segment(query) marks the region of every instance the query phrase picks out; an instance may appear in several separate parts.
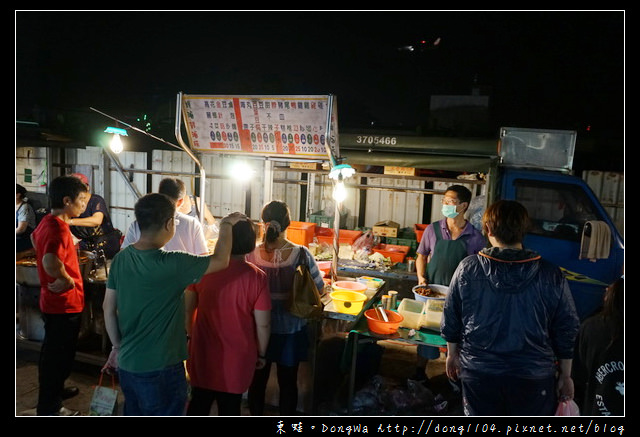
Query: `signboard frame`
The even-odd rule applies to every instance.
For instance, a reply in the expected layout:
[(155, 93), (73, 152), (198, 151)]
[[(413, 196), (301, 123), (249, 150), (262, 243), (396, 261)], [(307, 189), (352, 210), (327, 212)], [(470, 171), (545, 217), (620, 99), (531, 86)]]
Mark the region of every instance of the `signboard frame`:
[(191, 150), (202, 153), (223, 153), (235, 155), (248, 155), (300, 160), (331, 160), (333, 164), (339, 155), (337, 106), (335, 96), (331, 95), (191, 95), (181, 94), (180, 107)]

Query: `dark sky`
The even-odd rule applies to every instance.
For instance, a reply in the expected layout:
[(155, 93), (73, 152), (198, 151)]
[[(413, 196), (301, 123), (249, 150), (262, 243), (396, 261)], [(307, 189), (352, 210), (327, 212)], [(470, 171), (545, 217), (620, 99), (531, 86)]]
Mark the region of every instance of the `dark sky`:
[[(174, 105), (176, 93), (197, 94), (336, 94), (341, 127), (358, 127), (371, 121), (412, 126), (421, 122), (427, 113), (430, 94), (470, 94), (473, 81), (491, 88), (491, 109), (498, 124), (554, 128), (575, 128), (589, 124), (595, 129), (622, 134), (624, 126), (624, 12), (551, 12), (449, 12), (437, 11), (335, 12), (239, 12), (217, 11), (185, 12), (47, 12), (17, 11), (16, 16), (16, 100), (19, 113), (37, 103), (40, 107), (83, 108), (93, 107), (107, 111), (145, 111), (163, 101)], [(410, 52), (400, 48), (426, 40), (426, 50)]]

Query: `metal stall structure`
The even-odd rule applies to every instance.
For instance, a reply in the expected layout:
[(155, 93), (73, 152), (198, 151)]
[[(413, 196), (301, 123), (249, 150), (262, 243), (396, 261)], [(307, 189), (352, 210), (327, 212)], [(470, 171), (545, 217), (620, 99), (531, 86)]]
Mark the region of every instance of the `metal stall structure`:
[[(284, 200), (291, 208), (292, 220), (309, 221), (314, 212), (329, 216), (333, 210), (332, 187), (328, 170), (320, 165), (330, 160), (324, 147), (308, 148), (309, 133), (314, 144), (318, 123), (338, 120), (332, 113), (317, 111), (316, 124), (289, 123), (289, 117), (305, 117), (295, 112), (304, 112), (316, 96), (298, 96), (295, 109), (286, 105), (287, 96), (245, 96), (244, 112), (229, 109), (229, 102), (240, 105), (242, 96), (179, 96), (177, 107), (181, 116), (176, 128), (186, 128), (190, 136), (197, 133), (198, 146), (188, 151), (174, 145), (176, 150), (156, 149), (146, 151), (126, 150), (116, 156), (106, 148), (90, 146), (67, 140), (47, 138), (16, 142), (16, 179), (31, 192), (41, 194), (46, 201), (46, 183), (59, 173), (68, 173), (87, 167), (91, 172), (92, 190), (107, 200), (114, 226), (124, 232), (134, 219), (133, 206), (138, 197), (134, 194), (155, 191), (161, 178), (169, 175), (182, 178), (190, 191), (204, 200), (216, 218), (234, 211), (246, 211), (253, 220), (259, 220), (261, 207), (271, 199)], [(337, 145), (338, 132), (334, 129), (335, 155), (357, 168), (357, 174), (346, 183), (348, 195), (343, 205), (349, 212), (344, 229), (369, 228), (381, 220), (392, 220), (407, 228), (418, 223), (429, 223), (438, 219), (440, 195), (448, 185), (455, 183), (466, 185), (477, 197), (486, 194), (495, 180), (490, 174), (497, 161), (496, 140), (416, 137), (399, 135), (343, 133), (339, 135), (339, 155)], [(250, 182), (238, 183), (227, 170), (242, 160), (254, 177)], [(610, 193), (611, 202), (623, 202), (623, 175), (614, 175), (616, 184), (600, 191)], [(226, 149), (218, 144), (218, 133), (234, 142), (237, 133), (237, 149)], [(190, 130), (191, 116), (202, 116), (203, 130)], [(381, 172), (379, 167), (416, 170), (413, 174)], [(301, 378), (301, 397), (310, 391), (308, 374)], [(280, 142), (276, 142), (276, 124), (287, 127), (288, 132), (280, 132)], [(270, 125), (256, 124), (263, 116), (271, 120)], [(428, 169), (447, 170), (451, 174), (431, 173)], [(186, 101), (203, 105), (196, 112)], [(460, 172), (470, 172), (470, 179), (459, 179)], [(280, 102), (286, 110), (280, 117), (277, 112)], [(213, 118), (218, 104), (225, 107)], [(329, 96), (319, 96), (322, 103), (330, 101)], [(246, 149), (240, 148), (241, 131)], [(86, 354), (78, 359), (91, 360)]]
[[(246, 165), (243, 171), (237, 168), (236, 172), (252, 173), (257, 176), (256, 166), (246, 164), (251, 159), (263, 160), (264, 164), (262, 175), (262, 204), (272, 199), (273, 164), (277, 162), (321, 162), (329, 159), (328, 149), (337, 155), (337, 114), (334, 123), (331, 119), (334, 109), (332, 96), (255, 96), (185, 95), (181, 93), (177, 96), (181, 104), (176, 117), (176, 136), (180, 144), (187, 148), (181, 134), (180, 123), (183, 119), (191, 149), (203, 155), (227, 155)], [(250, 182), (245, 182), (244, 189), (250, 194), (256, 190), (250, 190)], [(205, 194), (205, 184), (200, 181), (200, 196)], [(334, 141), (327, 137), (332, 131), (333, 124)], [(224, 174), (226, 169), (218, 169), (217, 174)], [(249, 174), (239, 175), (234, 176), (253, 176)], [(254, 205), (249, 203), (247, 210)]]
[[(300, 211), (302, 207), (298, 201), (292, 204), (285, 199), (292, 197), (300, 199), (300, 186), (293, 185), (294, 197), (273, 190), (276, 164), (289, 163), (315, 164), (328, 160), (335, 166), (338, 154), (337, 127), (337, 113), (332, 96), (322, 95), (273, 96), (203, 95), (184, 95), (180, 93), (178, 97), (180, 106), (177, 110), (175, 131), (178, 142), (191, 155), (189, 149), (199, 153), (202, 157), (213, 156), (223, 157), (224, 161), (211, 159), (207, 164), (214, 166), (213, 174), (232, 177), (211, 184), (211, 191), (217, 190), (221, 200), (219, 215), (223, 216), (238, 209), (232, 209), (234, 199), (245, 198), (244, 214), (258, 220), (262, 205), (276, 198), (286, 201), (291, 210)], [(309, 366), (301, 366), (299, 409), (306, 411), (313, 408), (313, 385), (315, 370), (315, 353), (318, 336), (319, 324), (311, 323), (312, 340), (311, 344)], [(207, 191), (206, 170), (198, 163), (201, 175), (199, 185), (200, 211), (204, 210)], [(314, 199), (313, 186), (316, 176), (312, 176), (308, 182), (304, 211), (310, 211), (310, 199)], [(273, 379), (267, 387), (267, 398), (275, 395), (275, 385)], [(189, 144), (182, 139), (181, 123), (183, 121)], [(337, 266), (337, 255), (333, 261)]]

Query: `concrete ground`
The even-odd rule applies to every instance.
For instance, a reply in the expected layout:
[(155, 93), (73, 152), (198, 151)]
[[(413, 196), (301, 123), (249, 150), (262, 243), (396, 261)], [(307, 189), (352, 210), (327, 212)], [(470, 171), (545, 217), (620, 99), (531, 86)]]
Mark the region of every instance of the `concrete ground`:
[[(15, 375), (16, 391), (16, 416), (36, 416), (35, 410), (38, 396), (38, 367), (39, 345), (34, 342), (25, 342), (17, 341), (16, 346), (16, 371)], [(80, 411), (81, 415), (89, 415), (89, 407), (93, 393), (93, 388), (99, 383), (100, 368), (97, 357), (92, 364), (89, 359), (83, 361), (77, 360), (72, 373), (65, 385), (78, 387), (80, 391), (78, 395), (63, 402), (64, 406), (73, 410)], [(110, 386), (111, 380), (104, 378), (103, 385)], [(116, 379), (116, 389), (120, 390)]]
[[(372, 358), (372, 365), (368, 370), (366, 365), (358, 367), (358, 372), (370, 372), (366, 375), (361, 374), (367, 381), (363, 384), (357, 384), (355, 395), (356, 406), (362, 407), (364, 398), (368, 388), (367, 383), (378, 382), (377, 392), (386, 391), (390, 394), (383, 399), (393, 403), (393, 395), (402, 394), (399, 405), (402, 409), (406, 398), (407, 379), (413, 375), (415, 370), (415, 346), (391, 341), (378, 342), (375, 354), (379, 354), (379, 362)], [(318, 379), (316, 391), (316, 409), (314, 413), (302, 413), (307, 415), (330, 416), (349, 415), (346, 402), (346, 376), (340, 373), (336, 357), (340, 357), (344, 344), (338, 339), (333, 342), (322, 343), (324, 353), (319, 354)], [(39, 352), (39, 343), (32, 341), (20, 341), (16, 340), (16, 371), (15, 375), (16, 391), (16, 416), (26, 416), (35, 415), (38, 391), (38, 374), (37, 363)], [(79, 351), (73, 373), (67, 381), (67, 385), (80, 388), (80, 394), (63, 402), (67, 408), (80, 411), (81, 415), (88, 415), (94, 387), (99, 381), (100, 369), (105, 359), (99, 354)], [(431, 392), (436, 399), (429, 397), (430, 402), (438, 407), (438, 411), (428, 410), (426, 414), (433, 414), (453, 416), (462, 415), (460, 400), (444, 374), (444, 353), (441, 358), (430, 362), (428, 369), (428, 374), (431, 380)], [(369, 406), (371, 408), (352, 410), (352, 415), (412, 415), (412, 410), (397, 410), (397, 404), (391, 407)], [(266, 408), (266, 415), (278, 415), (276, 407)], [(242, 415), (249, 415), (248, 409), (244, 407)], [(120, 392), (119, 405), (121, 409), (123, 398)], [(103, 385), (111, 383), (107, 380), (103, 380)], [(214, 406), (211, 415), (216, 415)], [(116, 379), (116, 389), (120, 389)]]

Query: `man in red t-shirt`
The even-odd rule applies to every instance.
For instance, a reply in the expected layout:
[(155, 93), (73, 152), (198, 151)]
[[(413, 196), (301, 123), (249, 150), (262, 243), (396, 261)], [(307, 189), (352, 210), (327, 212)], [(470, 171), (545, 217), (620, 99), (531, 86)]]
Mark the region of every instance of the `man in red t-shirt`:
[(44, 322), (45, 333), (40, 353), (39, 370), (39, 392), (37, 410), (37, 415), (79, 415), (77, 411), (69, 410), (62, 405), (65, 381), (70, 374), (73, 366), (84, 304), (84, 292), (77, 252), (68, 223), (70, 219), (84, 212), (90, 195), (87, 186), (77, 178), (70, 176), (62, 176), (53, 180), (48, 187), (52, 213), (45, 216), (31, 235), (36, 254), (38, 274), (41, 286), (39, 303)]

